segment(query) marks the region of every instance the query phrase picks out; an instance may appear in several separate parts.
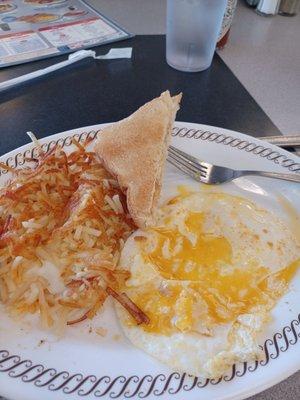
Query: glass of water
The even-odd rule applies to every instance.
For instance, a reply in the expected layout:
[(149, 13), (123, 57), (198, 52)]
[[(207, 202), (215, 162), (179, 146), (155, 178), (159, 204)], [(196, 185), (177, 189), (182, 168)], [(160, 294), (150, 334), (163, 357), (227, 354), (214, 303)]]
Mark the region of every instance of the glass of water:
[(172, 67), (178, 70), (192, 72), (202, 71), (208, 68), (211, 64), (227, 3), (227, 0), (167, 0), (167, 24), (166, 47), (166, 55), (167, 63)]

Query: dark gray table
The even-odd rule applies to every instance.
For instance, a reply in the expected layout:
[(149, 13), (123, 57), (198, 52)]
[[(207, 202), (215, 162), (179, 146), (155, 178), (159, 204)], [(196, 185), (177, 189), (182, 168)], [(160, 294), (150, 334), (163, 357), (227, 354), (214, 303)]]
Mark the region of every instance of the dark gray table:
[[(128, 115), (145, 102), (160, 94), (164, 90), (168, 89), (174, 94), (182, 91), (184, 95), (181, 108), (177, 120), (207, 124), (235, 130), (256, 136), (278, 135), (280, 132), (220, 58), (216, 54), (211, 68), (203, 73), (188, 74), (173, 70), (165, 62), (165, 41), (163, 36), (150, 35), (148, 36), (138, 36), (130, 40), (96, 48), (97, 54), (104, 53), (111, 47), (133, 47), (133, 58), (129, 60), (110, 60), (102, 61), (86, 60), (65, 69), (0, 94), (0, 155), (28, 142), (26, 131), (31, 130), (41, 137), (69, 129), (105, 122), (115, 121)], [(67, 58), (63, 56), (0, 70), (0, 82), (47, 66)], [(276, 393), (286, 400), (295, 400), (300, 398), (300, 385), (295, 389), (295, 383), (299, 379), (299, 374), (277, 386)], [(262, 399), (275, 400), (280, 397), (274, 397), (271, 389), (261, 395), (255, 396), (256, 400)], [(292, 393), (289, 390), (289, 381), (293, 387)]]
[[(131, 39), (95, 49), (97, 53), (106, 53), (110, 47), (133, 47), (133, 55), (132, 59), (98, 61), (87, 59), (67, 68), (9, 90), (0, 94), (0, 155), (27, 142), (26, 131), (30, 130), (40, 137), (66, 130), (93, 124), (118, 120), (133, 112), (137, 107), (168, 89), (173, 93), (183, 92), (182, 107), (176, 119), (184, 121), (196, 122), (228, 128), (257, 136), (277, 135), (279, 131), (220, 58), (216, 54), (211, 68), (205, 72), (190, 74), (177, 71), (169, 67), (165, 61), (165, 37), (157, 34), (147, 36), (137, 36)], [(50, 65), (66, 59), (66, 55), (0, 70), (0, 82)]]

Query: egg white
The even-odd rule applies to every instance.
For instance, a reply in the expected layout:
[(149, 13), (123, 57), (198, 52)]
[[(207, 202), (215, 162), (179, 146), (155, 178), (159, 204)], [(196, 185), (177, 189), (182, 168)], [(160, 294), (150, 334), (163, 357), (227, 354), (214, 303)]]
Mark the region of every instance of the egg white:
[[(299, 255), (299, 244), (289, 229), (272, 213), (257, 206), (251, 202), (227, 195), (195, 193), (189, 196), (184, 197), (177, 203), (171, 206), (162, 207), (159, 212), (158, 226), (163, 226), (166, 217), (170, 217), (169, 226), (175, 227), (184, 233), (185, 228), (184, 221), (189, 212), (204, 212), (206, 216), (204, 230), (215, 235), (222, 235), (230, 242), (233, 253), (233, 263), (243, 269), (250, 261), (269, 268), (273, 272), (279, 271), (297, 259)], [(168, 336), (163, 334), (146, 332), (142, 326), (128, 325), (128, 314), (121, 306), (116, 305), (117, 314), (125, 334), (133, 344), (167, 365), (172, 369), (207, 378), (219, 377), (234, 363), (238, 361), (248, 361), (260, 358), (261, 352), (257, 343), (257, 338), (270, 317), (268, 312), (258, 307), (256, 311), (238, 316), (234, 323), (221, 324), (214, 328), (213, 336), (209, 336), (195, 332), (176, 332)], [(153, 265), (145, 263), (140, 247), (134, 239), (135, 236), (148, 236), (147, 232), (137, 231), (127, 241), (122, 253), (120, 263), (121, 267), (130, 269), (131, 277), (127, 282), (128, 288), (142, 291), (145, 284), (151, 282), (162, 285), (169, 283), (158, 272)]]

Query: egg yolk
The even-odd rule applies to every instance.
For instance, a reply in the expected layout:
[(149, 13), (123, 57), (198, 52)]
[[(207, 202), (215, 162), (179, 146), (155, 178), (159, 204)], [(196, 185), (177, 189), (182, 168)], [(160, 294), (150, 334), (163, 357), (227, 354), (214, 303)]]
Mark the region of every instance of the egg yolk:
[(131, 294), (132, 300), (150, 317), (150, 324), (142, 326), (145, 331), (167, 335), (177, 331), (184, 332), (199, 330), (199, 320), (208, 330), (217, 324), (234, 322), (239, 315), (253, 311), (257, 308), (268, 310), (274, 306), (276, 300), (283, 294), (299, 265), (299, 259), (277, 273), (273, 273), (267, 268), (250, 262), (241, 268), (232, 264), (232, 246), (224, 236), (216, 236), (205, 232), (203, 228), (205, 217), (203, 213), (190, 212), (185, 221), (185, 225), (188, 235), (183, 235), (178, 229), (152, 228), (156, 238), (156, 246), (152, 251), (148, 252), (145, 243), (140, 244), (143, 256), (146, 262), (154, 266), (164, 280), (164, 285), (159, 285), (155, 282), (148, 283), (139, 291), (133, 290)]
[(208, 272), (210, 277), (213, 270), (217, 270), (219, 265), (222, 263), (230, 264), (232, 256), (231, 245), (225, 237), (218, 237), (203, 233), (202, 228), (205, 216), (201, 213), (190, 213), (185, 222), (188, 232), (195, 236), (195, 242), (194, 244), (177, 230), (165, 230), (161, 228), (154, 229), (157, 235), (158, 242), (155, 250), (146, 256), (149, 260), (159, 271), (162, 276), (167, 279), (196, 281), (204, 279)]

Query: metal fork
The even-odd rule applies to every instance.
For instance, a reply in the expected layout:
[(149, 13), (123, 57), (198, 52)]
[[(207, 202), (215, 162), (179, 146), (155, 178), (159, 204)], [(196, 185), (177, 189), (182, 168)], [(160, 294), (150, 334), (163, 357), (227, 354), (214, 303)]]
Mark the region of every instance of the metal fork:
[(167, 160), (178, 169), (200, 182), (207, 184), (218, 184), (230, 181), (239, 177), (249, 175), (256, 175), (265, 177), (285, 180), (300, 183), (300, 174), (290, 174), (271, 172), (251, 170), (236, 170), (229, 168), (215, 165), (205, 162), (203, 162), (196, 158), (172, 146), (169, 146)]

